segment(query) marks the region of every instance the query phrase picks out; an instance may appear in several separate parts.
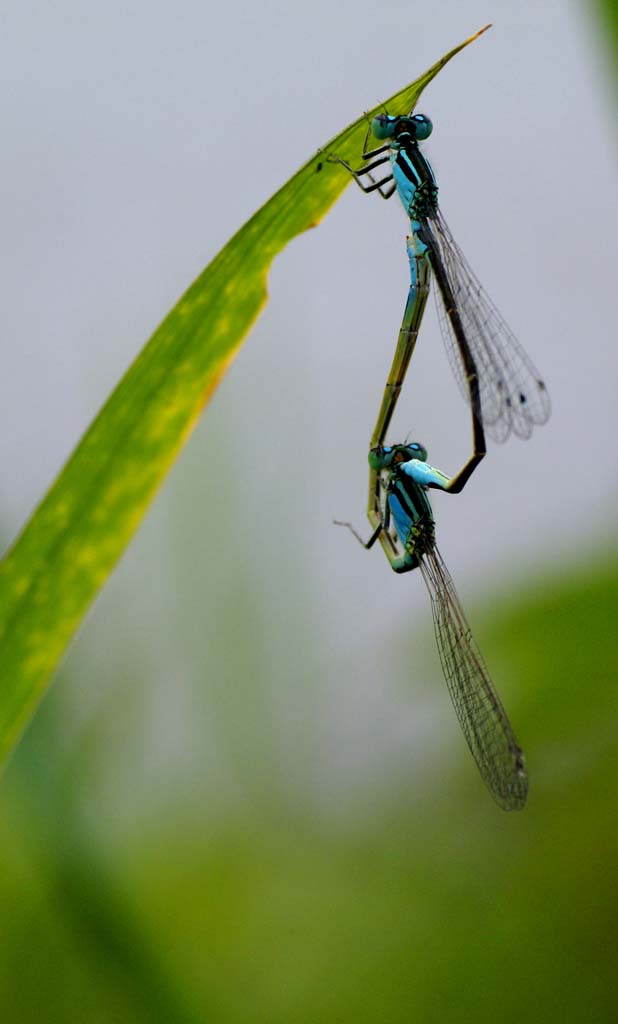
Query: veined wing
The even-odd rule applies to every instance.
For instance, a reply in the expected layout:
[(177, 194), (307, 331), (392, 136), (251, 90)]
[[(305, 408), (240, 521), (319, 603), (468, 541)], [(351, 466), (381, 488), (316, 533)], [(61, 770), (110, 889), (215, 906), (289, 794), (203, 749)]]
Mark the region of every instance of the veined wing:
[[(505, 441), (511, 432), (523, 438), (530, 437), (534, 425), (542, 425), (549, 419), (551, 407), (548, 391), (536, 368), (482, 287), (453, 238), (440, 211), (428, 222), (437, 250), (437, 257), (442, 262), (478, 373), (480, 393), (480, 417), (487, 431), (495, 441)], [(449, 317), (442, 301), (437, 301), (438, 313), (443, 340), (460, 389), (468, 401), (469, 395), (466, 376)]]
[(497, 803), (505, 810), (522, 809), (527, 799), (528, 781), (524, 757), (502, 704), (495, 690), (458, 598), (452, 579), (436, 546), (420, 558), (420, 568), (430, 595), (437, 643), (447, 686), (468, 745), (481, 774)]

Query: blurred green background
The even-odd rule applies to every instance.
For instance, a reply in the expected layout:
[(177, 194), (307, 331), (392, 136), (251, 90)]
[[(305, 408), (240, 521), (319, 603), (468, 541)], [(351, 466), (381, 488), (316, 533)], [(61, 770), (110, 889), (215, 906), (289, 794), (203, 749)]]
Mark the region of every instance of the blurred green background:
[[(3, 529), (8, 543), (129, 359), (183, 287), (251, 211), (324, 139), (492, 17), (497, 27), (437, 78), (421, 105), (437, 123), (429, 154), (442, 184), (443, 208), (471, 261), (551, 383), (553, 420), (528, 443), (491, 451), (468, 496), (436, 499), (439, 542), (526, 754), (531, 778), (530, 804), (522, 814), (504, 815), (486, 793), (462, 739), (441, 678), (426, 595), (420, 577), (395, 578), (378, 552), (366, 554), (329, 524), (333, 514), (361, 517), (365, 494), (364, 451), (404, 305), (406, 277), (401, 212), (349, 192), (321, 228), (299, 240), (276, 262), (269, 306), (122, 564), (94, 609), (5, 775), (0, 790), (0, 1019), (5, 1022), (212, 1022), (611, 1021), (616, 1020), (618, 555), (614, 528), (615, 460), (615, 163), (610, 48), (587, 7), (549, 2), (533, 15), (504, 3), (443, 3), (422, 14), (400, 3), (326, 5), (291, 13), (275, 3), (215, 11), (196, 4), (88, 7), (67, 1), (50, 11), (10, 3), (1, 66), (7, 145), (3, 302), (9, 346), (2, 388)], [(452, 472), (469, 445), (467, 417), (448, 374), (435, 325), (428, 322), (398, 414), (401, 435), (418, 431), (436, 465)]]

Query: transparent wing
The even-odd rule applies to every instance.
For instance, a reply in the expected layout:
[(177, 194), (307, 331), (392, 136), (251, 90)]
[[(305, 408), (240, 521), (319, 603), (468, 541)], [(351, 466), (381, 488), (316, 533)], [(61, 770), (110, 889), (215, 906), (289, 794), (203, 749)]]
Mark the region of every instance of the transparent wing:
[(528, 781), (524, 757), (502, 704), (495, 690), (458, 598), (452, 579), (436, 547), (420, 558), (420, 568), (430, 595), (437, 643), (447, 686), (468, 745), (481, 774), (497, 803), (505, 810), (522, 809), (527, 799)]
[[(453, 238), (440, 211), (430, 220), (430, 229), (436, 243), (437, 255), (444, 267), (479, 376), (481, 409), (477, 411), (487, 431), (494, 440), (501, 442), (507, 439), (511, 432), (523, 438), (530, 437), (534, 425), (544, 424), (549, 418), (551, 405), (547, 389), (536, 368), (482, 287)], [(460, 389), (467, 401), (469, 397), (466, 376), (449, 318), (440, 297), (437, 301), (438, 315), (444, 343)]]

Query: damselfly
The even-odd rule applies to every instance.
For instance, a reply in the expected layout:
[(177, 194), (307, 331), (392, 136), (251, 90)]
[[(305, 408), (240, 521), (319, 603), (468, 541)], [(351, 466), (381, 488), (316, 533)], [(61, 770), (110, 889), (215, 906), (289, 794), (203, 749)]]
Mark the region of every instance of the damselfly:
[[(369, 162), (357, 169), (335, 157), (351, 174), (364, 193), (376, 191), (386, 200), (397, 191), (411, 223), (408, 247), (412, 277), (410, 291), (396, 353), (371, 443), (372, 447), (382, 445), (414, 347), (425, 305), (431, 271), (435, 277), (440, 297), (438, 308), (440, 326), (448, 355), (461, 391), (494, 440), (505, 441), (511, 432), (523, 438), (529, 437), (534, 426), (546, 423), (550, 413), (550, 401), (546, 386), (535, 367), (481, 286), (454, 240), (438, 206), (438, 187), (432, 168), (418, 146), (432, 133), (432, 123), (424, 114), (394, 116), (382, 112), (372, 119), (361, 157)], [(377, 181), (372, 176), (372, 171), (390, 161), (390, 172)], [(367, 151), (369, 130), (383, 145)], [(368, 185), (362, 179), (366, 176), (371, 180)]]
[(528, 785), (524, 756), (505, 711), (492, 683), (480, 651), (473, 637), (450, 575), (435, 543), (435, 522), (426, 489), (435, 488), (452, 492), (461, 489), (474, 468), (474, 456), (457, 476), (452, 480), (427, 463), (427, 450), (419, 443), (374, 447), (369, 453), (370, 473), (375, 482), (375, 514), (379, 520), (371, 537), (366, 543), (349, 523), (339, 523), (349, 527), (361, 544), (368, 549), (380, 538), (394, 572), (403, 573), (419, 568), (427, 586), (431, 601), (435, 634), (445, 679), (464, 735), (481, 774), (497, 803), (505, 810), (521, 809), (526, 801)]

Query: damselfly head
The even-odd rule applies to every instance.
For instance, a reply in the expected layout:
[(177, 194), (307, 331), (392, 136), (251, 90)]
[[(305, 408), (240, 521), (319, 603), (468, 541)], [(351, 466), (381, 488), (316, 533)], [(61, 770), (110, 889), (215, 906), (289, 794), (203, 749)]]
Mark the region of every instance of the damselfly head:
[(419, 442), (408, 443), (390, 446), (379, 446), (370, 450), (368, 456), (369, 466), (376, 470), (386, 469), (414, 459), (426, 462), (428, 457), (427, 449)]
[(420, 114), (393, 116), (381, 112), (372, 119), (372, 132), (377, 139), (382, 140), (399, 137), (401, 135), (411, 135), (415, 141), (424, 141), (432, 134), (433, 124), (427, 116)]

